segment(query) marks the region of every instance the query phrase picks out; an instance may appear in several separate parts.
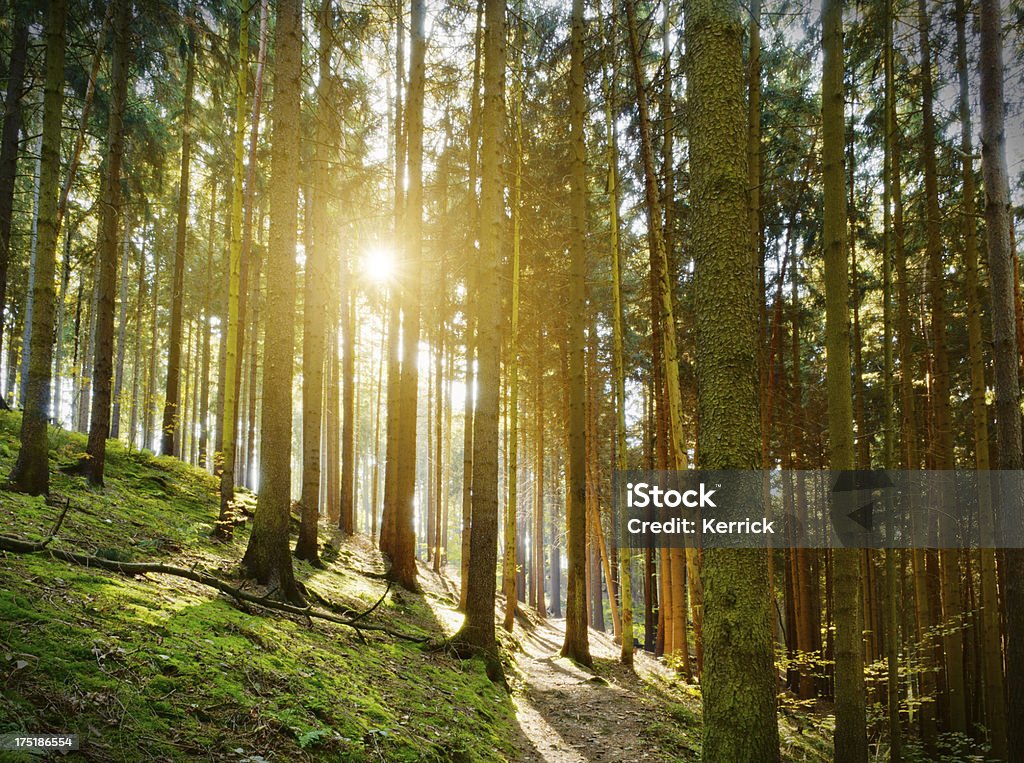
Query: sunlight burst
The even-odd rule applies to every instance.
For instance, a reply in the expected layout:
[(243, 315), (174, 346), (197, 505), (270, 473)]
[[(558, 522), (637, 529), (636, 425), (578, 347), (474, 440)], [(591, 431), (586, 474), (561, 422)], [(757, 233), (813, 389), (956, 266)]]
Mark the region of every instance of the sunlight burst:
[(395, 270), (395, 261), (394, 254), (390, 248), (382, 245), (377, 245), (366, 252), (363, 258), (363, 272), (368, 280), (374, 283), (381, 284), (390, 280)]

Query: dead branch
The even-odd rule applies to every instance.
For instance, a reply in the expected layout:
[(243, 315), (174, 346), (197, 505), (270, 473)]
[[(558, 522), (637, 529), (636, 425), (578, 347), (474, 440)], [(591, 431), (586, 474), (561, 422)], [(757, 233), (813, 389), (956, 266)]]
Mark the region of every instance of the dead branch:
[[(429, 642), (429, 637), (406, 634), (383, 625), (358, 622), (379, 606), (384, 596), (368, 610), (350, 618), (343, 617), (315, 609), (310, 606), (302, 607), (248, 593), (210, 574), (159, 563), (139, 562), (122, 562), (91, 555), (47, 548), (53, 534), (48, 537), (42, 541), (28, 541), (5, 535), (0, 535), (0, 550), (23, 554), (41, 553), (55, 559), (89, 568), (97, 568), (130, 576), (152, 574), (163, 574), (186, 579), (215, 589), (239, 602), (244, 602), (266, 609), (285, 613), (294, 616), (319, 619), (352, 628), (363, 638), (361, 631), (377, 631), (398, 639), (419, 643)], [(55, 533), (64, 514), (53, 529)]]

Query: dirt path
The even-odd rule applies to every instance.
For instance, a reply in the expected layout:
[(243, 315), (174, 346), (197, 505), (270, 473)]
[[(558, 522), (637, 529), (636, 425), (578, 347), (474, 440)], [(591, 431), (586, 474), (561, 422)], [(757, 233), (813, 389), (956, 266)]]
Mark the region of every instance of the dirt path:
[[(672, 754), (664, 749), (661, 731), (679, 721), (669, 716), (663, 703), (655, 702), (650, 684), (617, 664), (618, 648), (610, 639), (591, 631), (591, 649), (597, 676), (558, 656), (564, 633), (564, 620), (530, 623), (530, 629), (516, 632), (525, 650), (519, 657), (522, 680), (515, 697), (518, 722), (531, 747), (522, 750), (522, 761), (553, 763), (591, 763), (633, 760), (664, 761), (685, 759), (678, 749)], [(665, 675), (663, 667), (647, 655), (637, 653), (637, 670), (640, 676)]]

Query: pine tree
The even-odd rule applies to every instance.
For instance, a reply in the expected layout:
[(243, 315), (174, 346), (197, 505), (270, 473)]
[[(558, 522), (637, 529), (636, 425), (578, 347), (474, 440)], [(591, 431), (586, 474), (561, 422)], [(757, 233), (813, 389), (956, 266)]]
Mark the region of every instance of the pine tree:
[(125, 148), (124, 121), (129, 73), (131, 0), (115, 0), (112, 31), (114, 40), (111, 67), (112, 90), (107, 132), (106, 165), (100, 195), (100, 220), (96, 254), (97, 260), (95, 339), (92, 374), (94, 378), (87, 450), (80, 467), (93, 485), (103, 485), (107, 437), (110, 430), (114, 313), (118, 244), (118, 232), (122, 192), (121, 171)]
[(242, 563), (247, 574), (288, 600), (301, 601), (302, 597), (296, 585), (289, 546), (292, 419), (292, 379), (295, 335), (294, 320), (296, 291), (295, 256), (298, 209), (299, 172), (298, 162), (301, 55), (301, 3), (297, 0), (279, 0), (277, 5), (275, 83), (272, 111), (270, 210), (271, 223), (267, 270), (268, 280), (267, 311), (274, 318), (267, 323), (264, 359), (264, 387), (275, 391), (275, 404), (264, 407), (261, 423), (260, 491), (253, 528)]
[(502, 174), (506, 53), (505, 0), (484, 0), (485, 18), (481, 166), (479, 293), (477, 304), (478, 341), (476, 345), (478, 361), (478, 390), (473, 422), (472, 520), (465, 621), (453, 641), (483, 654), (492, 679), (502, 675), (497, 653), (494, 610), (497, 555), (498, 503), (498, 423), (500, 380), (499, 355), (501, 340), (501, 314), (498, 288), (503, 220), (503, 189)]
[[(755, 267), (748, 234), (746, 128), (739, 3), (689, 0), (685, 5), (690, 111), (692, 210), (692, 244), (696, 255), (695, 283), (700, 430), (698, 442), (702, 469), (755, 469), (761, 461), (757, 383), (757, 308), (754, 283)], [(709, 760), (778, 761), (778, 746), (766, 552), (758, 549), (705, 549), (703, 571), (705, 604), (703, 630), (704, 666), (702, 677), (704, 711), (703, 756)], [(736, 374), (736, 368), (750, 369), (748, 374)]]
[[(51, 358), (53, 326), (54, 278), (57, 237), (56, 211), (60, 168), (61, 121), (63, 100), (66, 23), (67, 10), (65, 0), (50, 0), (45, 27), (46, 40), (43, 126), (39, 199), (39, 238), (37, 254), (33, 321), (31, 327), (32, 359), (27, 382), (27, 390), (20, 435), (21, 448), (10, 479), (12, 488), (36, 495), (49, 493), (48, 436), (47, 428), (50, 404)], [(7, 251), (0, 253), (5, 269)], [(8, 248), (6, 240), (0, 246)]]

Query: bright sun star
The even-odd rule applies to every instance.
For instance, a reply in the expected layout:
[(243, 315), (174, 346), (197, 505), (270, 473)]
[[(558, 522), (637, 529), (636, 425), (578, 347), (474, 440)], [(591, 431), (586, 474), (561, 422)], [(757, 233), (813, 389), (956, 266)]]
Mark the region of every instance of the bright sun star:
[(363, 258), (363, 272), (369, 281), (379, 284), (387, 282), (393, 275), (395, 268), (395, 259), (392, 250), (386, 246), (378, 245), (367, 251)]

